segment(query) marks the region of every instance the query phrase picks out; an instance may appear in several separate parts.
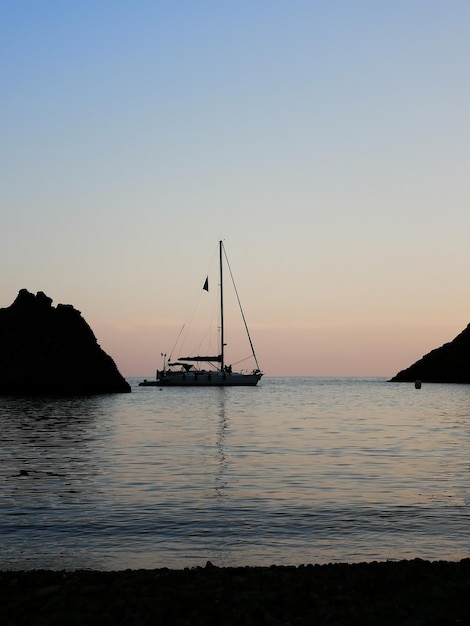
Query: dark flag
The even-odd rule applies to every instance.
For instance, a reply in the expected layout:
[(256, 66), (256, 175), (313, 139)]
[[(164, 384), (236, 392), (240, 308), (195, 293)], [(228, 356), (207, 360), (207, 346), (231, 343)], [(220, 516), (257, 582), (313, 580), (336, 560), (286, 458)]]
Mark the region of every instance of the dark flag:
[(203, 290), (206, 290), (208, 292), (209, 290), (208, 277), (206, 277), (203, 287)]

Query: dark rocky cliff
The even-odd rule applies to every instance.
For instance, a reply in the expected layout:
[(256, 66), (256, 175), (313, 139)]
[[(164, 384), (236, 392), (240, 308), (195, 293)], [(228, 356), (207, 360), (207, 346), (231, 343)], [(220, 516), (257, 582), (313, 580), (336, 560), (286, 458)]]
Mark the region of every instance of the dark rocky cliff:
[(470, 324), (461, 333), (450, 342), (440, 347), (433, 350), (412, 365), (406, 369), (401, 371), (391, 379), (391, 382), (412, 382), (418, 380), (424, 382), (447, 383), (470, 383)]
[(130, 387), (118, 370), (113, 360), (101, 349), (90, 327), (73, 306), (60, 304), (56, 307), (52, 307), (52, 300), (41, 291), (35, 295), (22, 288), (12, 306), (0, 310), (0, 394), (39, 395), (80, 395), (131, 392)]

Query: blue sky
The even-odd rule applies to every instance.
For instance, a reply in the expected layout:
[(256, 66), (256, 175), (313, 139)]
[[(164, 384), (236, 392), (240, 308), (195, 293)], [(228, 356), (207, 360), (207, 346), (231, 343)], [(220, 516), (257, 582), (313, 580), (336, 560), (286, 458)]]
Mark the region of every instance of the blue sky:
[(21, 1), (0, 6), (2, 105), (1, 259), (4, 272), (0, 306), (8, 306), (21, 288), (44, 291), (55, 301), (75, 305), (126, 376), (151, 374), (172, 333), (177, 333), (194, 285), (200, 285), (218, 240), (224, 238), (263, 369), (274, 375), (390, 375), (451, 338), (470, 322), (467, 272), (469, 265), (469, 48), (470, 4), (458, 1), (358, 2), (191, 2)]

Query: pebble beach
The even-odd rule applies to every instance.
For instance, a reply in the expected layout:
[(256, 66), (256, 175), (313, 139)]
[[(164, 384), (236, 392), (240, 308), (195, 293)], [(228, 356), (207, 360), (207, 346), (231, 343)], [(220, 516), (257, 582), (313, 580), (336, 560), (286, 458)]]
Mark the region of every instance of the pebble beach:
[(416, 560), (405, 561), (290, 566), (219, 568), (209, 562), (203, 567), (183, 569), (129, 570), (109, 572), (84, 570), (70, 571), (35, 570), (31, 571), (1, 571), (0, 576), (0, 598), (3, 626), (24, 624), (42, 626), (69, 625), (141, 625), (154, 624), (189, 625), (254, 625), (353, 624), (396, 625), (467, 624), (470, 619), (470, 558), (457, 562)]

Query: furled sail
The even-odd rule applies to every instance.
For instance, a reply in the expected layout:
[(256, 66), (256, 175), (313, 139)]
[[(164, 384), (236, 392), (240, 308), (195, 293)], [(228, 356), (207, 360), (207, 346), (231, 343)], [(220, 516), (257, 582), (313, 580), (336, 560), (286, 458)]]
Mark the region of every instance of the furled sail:
[(197, 361), (203, 362), (201, 361), (210, 362), (220, 362), (222, 361), (222, 357), (223, 356), (220, 355), (216, 356), (205, 356), (183, 357), (179, 357), (178, 361)]

